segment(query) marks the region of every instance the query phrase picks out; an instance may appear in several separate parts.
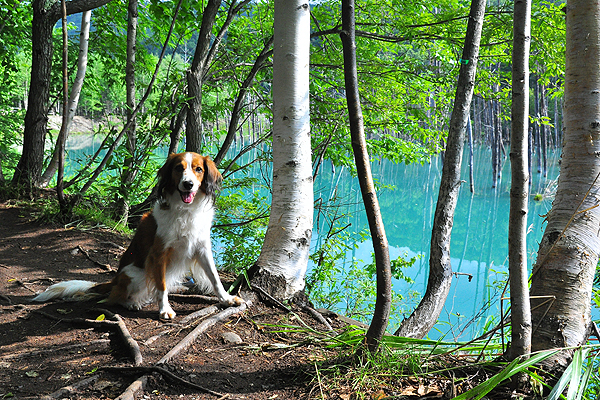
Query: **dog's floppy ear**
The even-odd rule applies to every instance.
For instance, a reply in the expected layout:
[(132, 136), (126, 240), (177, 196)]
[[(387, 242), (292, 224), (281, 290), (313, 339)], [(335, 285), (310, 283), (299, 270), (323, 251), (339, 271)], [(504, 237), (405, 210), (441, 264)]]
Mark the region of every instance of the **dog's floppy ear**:
[(208, 157), (204, 157), (204, 174), (203, 179), (201, 185), (201, 190), (208, 196), (215, 197), (217, 192), (221, 188), (222, 176), (218, 170), (215, 163)]
[(176, 155), (177, 154), (170, 154), (167, 159), (164, 165), (159, 169), (158, 174), (158, 183), (157, 194), (159, 199), (165, 199), (165, 190), (170, 182), (171, 176), (171, 172), (173, 161)]

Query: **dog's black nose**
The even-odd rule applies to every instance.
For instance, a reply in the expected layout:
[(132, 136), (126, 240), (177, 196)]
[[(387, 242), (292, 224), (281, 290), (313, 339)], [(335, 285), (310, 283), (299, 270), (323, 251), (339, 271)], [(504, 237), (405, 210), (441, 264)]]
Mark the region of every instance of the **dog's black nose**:
[(189, 181), (184, 181), (183, 180), (182, 185), (185, 190), (190, 190), (192, 189), (194, 185), (193, 182)]

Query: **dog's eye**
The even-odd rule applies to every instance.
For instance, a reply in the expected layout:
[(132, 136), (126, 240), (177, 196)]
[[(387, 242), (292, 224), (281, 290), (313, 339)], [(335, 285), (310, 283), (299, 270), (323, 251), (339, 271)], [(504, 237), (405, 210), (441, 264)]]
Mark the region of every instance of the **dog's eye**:
[(177, 172), (182, 172), (184, 169), (183, 165), (179, 164), (175, 166), (174, 170)]
[(195, 171), (198, 173), (204, 172), (203, 171), (201, 167), (200, 167), (196, 167)]

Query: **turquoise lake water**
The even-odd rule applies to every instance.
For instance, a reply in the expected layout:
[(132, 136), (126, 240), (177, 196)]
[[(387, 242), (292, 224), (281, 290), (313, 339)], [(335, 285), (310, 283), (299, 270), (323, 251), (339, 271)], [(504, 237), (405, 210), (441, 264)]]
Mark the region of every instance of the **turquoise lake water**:
[[(477, 147), (474, 156), (474, 171), (475, 193), (471, 194), (469, 188), (467, 153), (463, 156), (462, 179), (466, 181), (461, 188), (455, 215), (451, 243), (451, 262), (453, 271), (461, 273), (454, 278), (451, 290), (439, 322), (429, 336), (435, 338), (445, 335), (447, 339), (469, 339), (483, 331), (487, 319), (499, 315), (499, 298), (507, 278), (508, 262), (508, 233), (510, 166), (506, 158), (503, 163), (502, 176), (496, 188), (492, 190), (491, 151), (484, 147)], [(392, 315), (391, 330), (417, 305), (427, 283), (431, 231), (442, 168), (441, 158), (437, 156), (428, 163), (407, 165), (376, 161), (371, 165), (374, 178), (383, 188), (377, 191), (392, 258), (407, 254), (409, 258), (417, 255), (421, 257), (413, 266), (404, 270), (404, 274), (413, 279), (413, 283), (395, 279), (392, 289), (404, 297), (401, 306), (403, 311)], [(344, 168), (334, 168), (325, 160), (314, 183), (315, 199), (328, 199), (335, 195), (342, 204), (339, 212), (346, 215), (337, 223), (341, 226), (351, 224), (345, 231), (358, 232), (368, 229), (357, 179)], [(533, 171), (528, 219), (528, 258), (530, 267), (534, 261), (544, 228), (542, 215), (546, 214), (551, 206), (552, 197), (548, 196), (558, 176), (558, 151), (548, 157), (548, 179)], [(356, 259), (359, 266), (371, 262), (372, 245), (369, 240), (359, 243), (356, 249), (348, 252), (343, 263), (349, 265)], [(313, 247), (318, 245), (329, 228), (325, 218), (314, 218)], [(76, 144), (70, 153), (74, 157), (92, 153), (95, 144)], [(256, 164), (250, 168), (250, 175), (269, 180), (270, 173), (264, 165)], [(537, 193), (545, 195), (543, 201), (534, 201), (532, 196)], [(252, 155), (248, 153), (238, 164), (249, 162)], [(337, 304), (340, 310), (345, 309), (346, 304)]]

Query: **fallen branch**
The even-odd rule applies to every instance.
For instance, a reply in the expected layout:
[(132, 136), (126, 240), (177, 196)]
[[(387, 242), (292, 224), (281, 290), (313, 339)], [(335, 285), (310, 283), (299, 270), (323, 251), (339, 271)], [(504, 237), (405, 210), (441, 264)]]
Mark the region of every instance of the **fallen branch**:
[[(188, 315), (179, 321), (176, 325), (177, 329), (181, 329), (182, 327), (186, 327), (192, 320), (200, 318), (218, 311), (220, 307), (217, 305), (213, 305), (201, 309)], [(161, 337), (171, 333), (174, 329), (172, 328), (164, 330), (153, 336), (145, 340), (143, 344), (147, 346), (151, 344)]]
[(122, 394), (114, 400), (135, 400), (135, 394), (139, 391), (144, 391), (148, 381), (149, 375), (143, 375), (137, 379), (131, 384), (128, 387)]
[(198, 336), (217, 323), (226, 319), (235, 314), (245, 311), (251, 304), (250, 300), (249, 302), (244, 303), (237, 307), (230, 307), (225, 309), (218, 314), (203, 321), (174, 347), (164, 356), (157, 362), (157, 365), (166, 363), (181, 352), (188, 348), (195, 341)]
[(101, 329), (109, 329), (117, 332), (124, 341), (136, 365), (140, 365), (142, 362), (142, 357), (137, 343), (131, 336), (121, 317), (106, 310), (97, 310), (107, 315), (108, 315), (110, 319), (96, 320), (81, 318), (64, 318), (58, 317), (40, 310), (33, 310), (34, 313), (37, 313), (50, 319), (60, 322), (83, 325)]
[(120, 373), (142, 373), (146, 376), (152, 373), (158, 373), (168, 380), (185, 385), (189, 387), (215, 396), (221, 397), (225, 396), (223, 394), (194, 383), (180, 377), (160, 366), (156, 365), (155, 366), (143, 367), (138, 366), (136, 367), (100, 367), (99, 370), (104, 371)]
[(183, 318), (179, 321), (179, 325), (186, 325), (193, 320), (207, 315), (212, 314), (219, 310), (220, 307), (217, 305), (211, 305), (213, 306), (206, 307), (190, 314)]
[[(237, 307), (232, 307), (225, 309), (218, 314), (203, 321), (191, 332), (155, 364), (156, 367), (166, 363), (181, 352), (188, 348), (195, 340), (199, 335), (217, 323), (233, 315), (244, 311), (253, 304), (249, 299), (243, 304)], [(116, 400), (134, 400), (135, 394), (139, 391), (144, 389), (148, 379), (149, 375), (143, 375), (132, 383)]]

